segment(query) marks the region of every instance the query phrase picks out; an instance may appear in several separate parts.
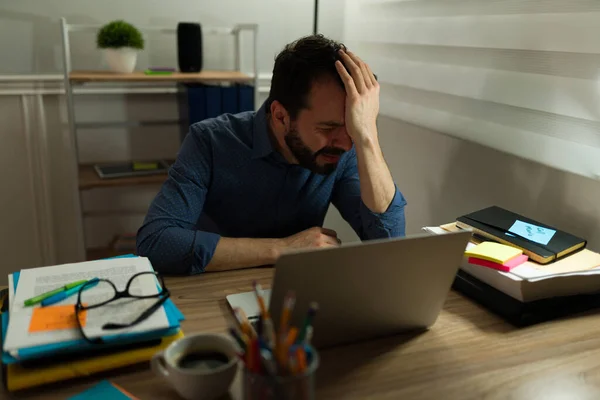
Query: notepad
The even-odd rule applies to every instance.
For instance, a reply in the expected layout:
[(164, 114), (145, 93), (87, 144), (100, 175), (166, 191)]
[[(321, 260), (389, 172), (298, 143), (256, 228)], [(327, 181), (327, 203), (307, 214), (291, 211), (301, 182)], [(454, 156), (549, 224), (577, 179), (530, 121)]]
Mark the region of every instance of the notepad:
[[(78, 324), (77, 324), (74, 305), (70, 304), (68, 305), (64, 305), (34, 308), (30, 322), (28, 332), (38, 332), (65, 329), (73, 329), (78, 328)], [(82, 327), (85, 327), (86, 323), (86, 311), (84, 310), (79, 314), (79, 319)]]
[(466, 251), (465, 254), (467, 256), (489, 261), (500, 264), (503, 264), (510, 260), (523, 254), (523, 251), (517, 248), (493, 242), (483, 242)]
[(133, 164), (133, 168), (135, 171), (146, 170), (154, 170), (159, 168), (159, 164), (156, 162), (134, 162)]
[(513, 258), (502, 264), (474, 257), (469, 257), (467, 261), (471, 264), (478, 265), (502, 271), (507, 272), (511, 271), (514, 268), (525, 263), (528, 259), (527, 255), (522, 254), (514, 258)]

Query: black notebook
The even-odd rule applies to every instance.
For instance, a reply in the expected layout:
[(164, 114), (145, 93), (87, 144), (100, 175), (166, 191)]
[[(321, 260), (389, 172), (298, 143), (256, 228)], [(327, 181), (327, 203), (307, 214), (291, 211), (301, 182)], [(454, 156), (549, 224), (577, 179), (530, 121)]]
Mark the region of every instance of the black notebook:
[(581, 238), (547, 225), (496, 206), (492, 206), (457, 218), (457, 226), (464, 229), (472, 229), (474, 233), (495, 241), (520, 248), (531, 259), (541, 264), (546, 264), (581, 249), (585, 248), (587, 241)]

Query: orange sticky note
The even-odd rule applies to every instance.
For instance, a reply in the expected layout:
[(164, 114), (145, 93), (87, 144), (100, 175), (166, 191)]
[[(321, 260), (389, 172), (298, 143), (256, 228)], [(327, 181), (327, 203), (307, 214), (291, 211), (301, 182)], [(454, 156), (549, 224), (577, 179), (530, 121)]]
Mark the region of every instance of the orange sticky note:
[[(78, 326), (75, 316), (75, 305), (62, 305), (60, 306), (56, 306), (40, 307), (34, 308), (29, 327), (29, 332), (36, 332), (69, 329), (77, 328)], [(86, 311), (84, 310), (79, 314), (81, 325), (84, 328), (86, 321)]]

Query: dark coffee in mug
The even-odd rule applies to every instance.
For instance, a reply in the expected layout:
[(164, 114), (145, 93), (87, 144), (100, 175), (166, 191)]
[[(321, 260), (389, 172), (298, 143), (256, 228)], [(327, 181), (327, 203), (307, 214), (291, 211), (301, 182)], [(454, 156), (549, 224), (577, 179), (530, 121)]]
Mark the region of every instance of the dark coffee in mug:
[(205, 371), (215, 369), (227, 364), (230, 360), (228, 356), (220, 352), (208, 351), (192, 351), (181, 355), (175, 360), (175, 363), (178, 368), (190, 370), (203, 370)]

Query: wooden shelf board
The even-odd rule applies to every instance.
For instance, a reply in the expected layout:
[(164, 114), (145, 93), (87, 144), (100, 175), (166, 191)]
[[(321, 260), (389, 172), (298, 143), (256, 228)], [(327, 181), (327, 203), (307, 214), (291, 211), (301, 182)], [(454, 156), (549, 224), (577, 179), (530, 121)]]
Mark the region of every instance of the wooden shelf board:
[(116, 178), (112, 178), (104, 179), (100, 178), (94, 169), (93, 165), (80, 165), (79, 170), (79, 190), (87, 190), (95, 188), (104, 188), (141, 185), (161, 185), (167, 178), (167, 173), (152, 175), (134, 177)]
[(184, 73), (176, 72), (169, 75), (147, 75), (142, 71), (135, 71), (131, 73), (117, 73), (109, 71), (72, 71), (69, 76), (71, 81), (80, 83), (91, 82), (187, 82), (191, 83), (232, 82), (240, 83), (245, 82), (251, 82), (252, 78), (248, 75), (237, 71), (212, 71), (208, 70), (197, 73)]

